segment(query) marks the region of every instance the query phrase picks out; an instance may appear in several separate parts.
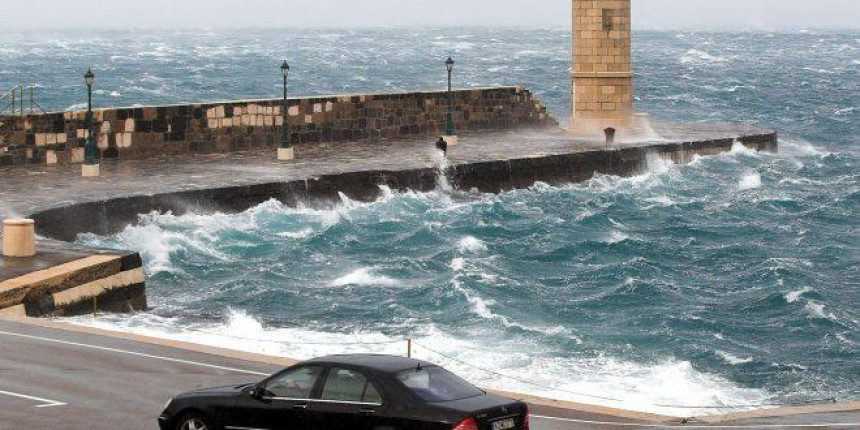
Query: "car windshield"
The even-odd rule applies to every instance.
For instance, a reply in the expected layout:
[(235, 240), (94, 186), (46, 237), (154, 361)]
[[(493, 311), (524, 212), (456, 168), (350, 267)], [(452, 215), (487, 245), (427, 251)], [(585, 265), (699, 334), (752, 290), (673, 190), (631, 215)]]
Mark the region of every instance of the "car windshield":
[(397, 374), (396, 378), (408, 388), (422, 399), (430, 403), (457, 400), (482, 395), (484, 392), (450, 372), (438, 366), (429, 366), (403, 371)]

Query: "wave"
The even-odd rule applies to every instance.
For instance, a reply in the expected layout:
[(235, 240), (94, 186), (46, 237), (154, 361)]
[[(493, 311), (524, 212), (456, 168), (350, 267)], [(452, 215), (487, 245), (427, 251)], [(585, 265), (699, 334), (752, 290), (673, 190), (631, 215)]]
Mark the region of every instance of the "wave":
[(821, 319), (830, 321), (838, 323), (839, 322), (837, 318), (834, 314), (825, 311), (825, 304), (814, 300), (808, 300), (804, 307), (808, 314), (810, 318), (817, 319)]
[(690, 49), (680, 59), (682, 64), (692, 64), (697, 65), (701, 64), (722, 63), (728, 61), (725, 57), (715, 56), (705, 51), (694, 49)]
[[(683, 416), (725, 411), (705, 408), (674, 408), (670, 406), (745, 405), (764, 402), (769, 395), (761, 390), (740, 387), (721, 377), (697, 371), (689, 362), (670, 358), (648, 363), (636, 363), (601, 354), (594, 357), (556, 356), (550, 351), (540, 350), (522, 351), (519, 342), (483, 344), (475, 339), (457, 339), (432, 325), (413, 335), (413, 355), (442, 365), (484, 387), (573, 401)], [(373, 352), (381, 354), (406, 355), (405, 336), (395, 336), (374, 331), (331, 332), (293, 327), (270, 327), (243, 310), (227, 309), (223, 323), (197, 323), (145, 313), (126, 316), (110, 315), (77, 317), (66, 319), (71, 323), (109, 330), (302, 360), (332, 354)], [(436, 352), (457, 359), (452, 360)]]
[(762, 184), (762, 180), (761, 175), (757, 172), (751, 172), (744, 175), (739, 182), (738, 186), (741, 191), (761, 188)]
[(486, 244), (479, 239), (472, 236), (466, 236), (460, 240), (458, 244), (458, 248), (461, 253), (471, 253), (476, 254), (487, 250)]
[(732, 365), (737, 365), (749, 363), (754, 360), (751, 358), (741, 358), (721, 350), (717, 350), (716, 353), (718, 356), (728, 363)]
[(801, 139), (792, 138), (790, 139), (780, 139), (780, 153), (785, 155), (794, 156), (815, 156), (822, 157), (832, 155), (832, 152), (821, 149), (809, 142)]
[(811, 287), (805, 287), (801, 290), (795, 291), (787, 293), (784, 296), (786, 303), (793, 303), (800, 299), (803, 295), (812, 291)]
[(330, 286), (336, 287), (351, 286), (394, 286), (399, 285), (400, 281), (386, 276), (374, 274), (374, 268), (360, 268), (343, 276), (331, 281)]

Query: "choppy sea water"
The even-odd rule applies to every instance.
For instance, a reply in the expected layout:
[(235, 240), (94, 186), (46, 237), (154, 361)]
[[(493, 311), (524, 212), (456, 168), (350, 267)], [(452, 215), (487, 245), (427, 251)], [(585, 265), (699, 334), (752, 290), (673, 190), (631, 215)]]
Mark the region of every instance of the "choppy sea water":
[[(415, 338), (417, 356), (442, 363), (482, 385), (607, 405), (684, 415), (724, 411), (720, 406), (790, 403), (826, 398), (856, 399), (860, 364), (858, 352), (858, 300), (860, 289), (858, 97), (859, 32), (809, 32), (787, 34), (642, 32), (636, 34), (637, 108), (663, 120), (724, 120), (769, 126), (781, 132), (781, 154), (760, 154), (740, 148), (680, 166), (654, 159), (645, 174), (631, 178), (599, 176), (586, 183), (555, 187), (544, 185), (494, 195), (451, 190), (443, 186), (432, 192), (387, 193), (380, 201), (365, 204), (346, 200), (334, 209), (288, 208), (271, 201), (240, 214), (143, 214), (137, 224), (112, 237), (81, 236), (79, 243), (141, 250), (145, 260), (152, 311), (135, 315), (75, 318), (80, 323), (298, 358), (341, 352), (405, 353), (405, 338)], [(96, 66), (99, 105), (147, 104), (277, 96), (279, 62), (287, 54), (294, 71), (294, 93), (307, 94), (409, 90), (442, 87), (445, 77), (441, 59), (450, 54), (457, 60), (456, 77), (461, 86), (523, 84), (534, 90), (562, 121), (569, 107), (569, 37), (568, 32), (461, 28), (425, 30), (183, 32), (26, 34), (0, 40), (0, 88), (25, 80), (40, 84), (40, 101), (49, 109), (80, 107), (84, 66)]]

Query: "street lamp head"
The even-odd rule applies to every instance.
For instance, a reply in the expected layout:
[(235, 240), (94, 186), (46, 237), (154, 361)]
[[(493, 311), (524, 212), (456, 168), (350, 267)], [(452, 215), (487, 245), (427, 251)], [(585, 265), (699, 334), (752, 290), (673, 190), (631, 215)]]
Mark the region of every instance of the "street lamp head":
[(450, 57), (448, 57), (445, 63), (447, 68), (448, 72), (451, 72), (453, 69), (454, 64), (454, 60)]
[(95, 77), (90, 67), (88, 69), (84, 76), (85, 78), (86, 85), (90, 87), (93, 86)]
[(285, 78), (289, 77), (288, 76), (290, 71), (290, 67), (286, 60), (285, 60), (281, 66), (280, 68), (283, 76)]

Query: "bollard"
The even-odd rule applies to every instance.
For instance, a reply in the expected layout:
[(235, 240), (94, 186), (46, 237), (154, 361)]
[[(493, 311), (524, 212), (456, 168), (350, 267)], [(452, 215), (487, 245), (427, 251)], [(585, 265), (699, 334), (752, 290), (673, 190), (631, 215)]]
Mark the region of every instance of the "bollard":
[(100, 164), (83, 164), (81, 172), (82, 172), (82, 177), (87, 178), (94, 178), (100, 176)]
[(615, 140), (616, 129), (609, 127), (611, 128), (606, 128), (604, 131), (606, 138), (606, 144), (609, 145), (613, 145)]
[(410, 358), (412, 357), (412, 339), (407, 339), (407, 357)]
[(286, 161), (293, 160), (294, 158), (294, 149), (291, 147), (287, 148), (279, 148), (278, 147), (277, 154), (278, 161)]
[(33, 220), (29, 219), (8, 219), (3, 221), (3, 256), (8, 257), (31, 257), (35, 255), (35, 224)]

